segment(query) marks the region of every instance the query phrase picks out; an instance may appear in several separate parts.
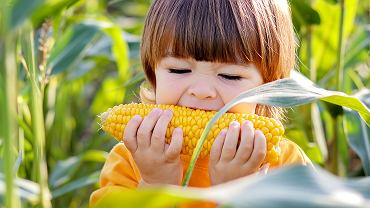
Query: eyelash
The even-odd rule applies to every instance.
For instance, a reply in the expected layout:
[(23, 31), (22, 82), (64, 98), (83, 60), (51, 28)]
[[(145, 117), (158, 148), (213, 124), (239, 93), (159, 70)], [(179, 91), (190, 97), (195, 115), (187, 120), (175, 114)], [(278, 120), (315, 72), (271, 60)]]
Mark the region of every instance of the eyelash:
[[(236, 81), (241, 80), (242, 77), (235, 75), (228, 75), (224, 74), (220, 74), (218, 75), (227, 80), (232, 80)], [(191, 70), (187, 70), (183, 69), (185, 70), (180, 69), (182, 70), (176, 69), (169, 69), (169, 73), (181, 74), (185, 74), (186, 73), (191, 72)]]

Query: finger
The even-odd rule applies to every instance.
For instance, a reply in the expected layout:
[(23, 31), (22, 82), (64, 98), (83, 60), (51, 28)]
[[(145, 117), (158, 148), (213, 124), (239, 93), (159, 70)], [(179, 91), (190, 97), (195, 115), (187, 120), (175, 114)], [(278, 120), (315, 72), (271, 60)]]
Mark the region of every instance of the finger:
[(261, 130), (256, 130), (254, 134), (254, 147), (251, 156), (246, 164), (246, 165), (248, 169), (258, 169), (264, 161), (267, 151), (266, 139)]
[(233, 159), (235, 155), (236, 151), (236, 148), (239, 137), (240, 130), (240, 126), (239, 122), (235, 121), (234, 121), (230, 123), (229, 128), (226, 135), (225, 141), (223, 146), (220, 160), (227, 161), (229, 161)]
[(210, 153), (210, 164), (215, 164), (220, 160), (223, 144), (224, 146), (225, 136), (226, 138), (227, 129), (223, 129), (215, 139), (212, 145)]
[(170, 122), (173, 114), (172, 114), (171, 110), (166, 110), (161, 116), (157, 122), (154, 128), (153, 133), (151, 139), (151, 146), (155, 151), (162, 152), (164, 151), (166, 133), (168, 125)]
[(241, 127), (241, 135), (240, 139), (241, 139), (239, 147), (235, 156), (235, 158), (239, 160), (244, 164), (250, 157), (253, 149), (254, 137), (254, 129), (253, 124), (252, 122), (247, 120), (248, 121), (243, 122), (242, 126)]
[(156, 108), (152, 110), (152, 111), (149, 115), (145, 117), (140, 126), (137, 133), (137, 138), (138, 148), (148, 148), (150, 145), (150, 140), (152, 135), (152, 131), (156, 123), (162, 112), (162, 110), (157, 108)]
[(123, 141), (125, 145), (129, 150), (132, 153), (136, 152), (137, 146), (137, 139), (136, 134), (137, 136), (137, 131), (141, 123), (142, 119), (142, 117), (138, 115), (135, 115), (127, 124), (124, 130), (124, 137)]
[(183, 133), (181, 129), (182, 128), (175, 128), (173, 132), (171, 141), (168, 147), (165, 152), (165, 157), (167, 161), (172, 161), (176, 160), (179, 156), (181, 152), (183, 140)]

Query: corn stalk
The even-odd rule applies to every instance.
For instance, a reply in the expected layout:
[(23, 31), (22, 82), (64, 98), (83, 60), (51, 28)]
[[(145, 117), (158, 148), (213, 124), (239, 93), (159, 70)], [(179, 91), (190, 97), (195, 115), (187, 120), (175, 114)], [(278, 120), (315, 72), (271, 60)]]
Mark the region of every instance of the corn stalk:
[(17, 203), (16, 200), (14, 185), (15, 173), (13, 166), (16, 156), (17, 127), (16, 116), (16, 108), (17, 104), (16, 95), (17, 90), (16, 83), (17, 71), (14, 56), (15, 58), (15, 53), (14, 38), (8, 36), (2, 40), (5, 40), (0, 42), (1, 54), (1, 61), (0, 65), (1, 69), (1, 79), (0, 77), (1, 88), (0, 97), (1, 95), (0, 124), (0, 137), (3, 144), (3, 155), (2, 157), (4, 161), (3, 168), (5, 173), (6, 183), (6, 207), (13, 207)]
[(20, 207), (20, 202), (14, 185), (16, 172), (13, 166), (16, 156), (16, 150), (17, 134), (18, 130), (16, 117), (17, 113), (16, 107), (17, 105), (17, 81), (16, 52), (16, 45), (14, 36), (10, 31), (8, 27), (9, 25), (9, 15), (8, 6), (10, 2), (6, 1), (0, 4), (0, 104), (0, 140), (3, 144), (3, 154), (1, 157), (3, 161), (3, 169), (5, 173), (5, 207)]
[[(329, 158), (331, 158), (330, 170), (335, 174), (340, 175), (344, 175), (346, 171), (340, 168), (342, 161), (341, 163), (339, 152), (340, 154), (339, 147), (339, 138), (341, 134), (343, 134), (343, 114), (332, 114), (334, 121), (334, 135), (332, 143), (333, 145)], [(344, 32), (345, 6), (345, 0), (340, 0), (340, 17), (338, 43), (337, 57), (336, 74), (336, 91), (343, 91), (343, 73), (344, 42), (343, 34)]]
[(33, 180), (37, 182), (40, 186), (40, 194), (39, 196), (41, 207), (51, 207), (50, 198), (50, 192), (48, 186), (48, 177), (47, 166), (45, 156), (45, 131), (43, 110), (43, 106), (44, 82), (38, 80), (41, 79), (40, 71), (36, 65), (34, 40), (34, 36), (32, 27), (25, 27), (24, 33), (22, 35), (22, 47), (24, 55), (25, 63), (25, 68), (27, 71), (29, 76), (31, 87), (31, 97), (30, 95), (31, 103), (32, 129), (34, 137), (34, 154), (35, 158), (34, 162), (34, 173)]
[[(318, 103), (312, 103), (311, 106), (311, 111), (312, 131), (316, 144), (317, 144), (324, 159), (325, 160), (327, 159), (328, 155), (328, 151), (323, 128), (322, 122), (320, 117), (320, 113)], [(314, 29), (313, 25), (309, 24), (308, 26), (307, 24), (307, 32), (306, 36), (307, 44), (307, 66), (310, 72), (310, 80), (315, 83), (317, 82), (317, 68), (315, 65), (313, 53), (313, 42), (312, 38)], [(312, 5), (312, 1), (309, 1), (309, 4)]]

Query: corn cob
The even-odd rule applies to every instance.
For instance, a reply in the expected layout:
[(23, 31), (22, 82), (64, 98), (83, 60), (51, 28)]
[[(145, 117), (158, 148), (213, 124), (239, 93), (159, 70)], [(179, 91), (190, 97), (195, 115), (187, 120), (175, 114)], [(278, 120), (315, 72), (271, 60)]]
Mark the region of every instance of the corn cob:
[[(171, 109), (173, 113), (173, 117), (168, 126), (166, 133), (166, 143), (170, 143), (172, 133), (175, 128), (180, 127), (183, 131), (184, 140), (181, 154), (191, 155), (206, 125), (215, 114), (215, 111), (207, 111), (178, 106), (157, 104), (130, 103), (132, 104), (122, 104), (109, 109), (100, 115), (101, 121), (100, 125), (103, 130), (111, 135), (119, 141), (123, 140), (123, 134), (126, 124), (136, 115), (143, 117), (149, 114), (154, 108)], [(264, 163), (275, 164), (279, 159), (279, 143), (284, 133), (284, 129), (282, 125), (274, 119), (251, 114), (225, 113), (216, 123), (211, 129), (205, 142), (199, 157), (204, 158), (208, 156), (213, 142), (216, 137), (222, 129), (227, 128), (232, 121), (237, 121), (241, 123), (246, 120), (250, 120), (254, 124), (254, 128), (262, 131), (267, 139), (267, 154)]]

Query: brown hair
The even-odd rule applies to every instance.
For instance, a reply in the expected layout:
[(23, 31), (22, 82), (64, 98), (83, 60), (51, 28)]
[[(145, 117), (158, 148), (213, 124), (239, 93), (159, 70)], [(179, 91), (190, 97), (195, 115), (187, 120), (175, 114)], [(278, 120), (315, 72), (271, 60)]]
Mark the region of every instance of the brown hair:
[[(145, 23), (141, 48), (141, 58), (147, 81), (152, 89), (151, 93), (155, 92), (156, 85), (155, 74), (155, 68), (160, 59), (168, 55), (187, 58), (191, 57), (198, 61), (207, 61), (233, 63), (238, 62), (255, 64), (261, 73), (264, 83), (287, 77), (294, 66), (295, 60), (295, 37), (289, 7), (286, 0), (155, 0), (149, 10)], [(257, 114), (280, 119), (283, 111), (279, 108), (270, 106), (257, 105), (256, 112)], [(156, 102), (146, 96), (151, 92), (145, 87), (141, 87), (140, 95), (143, 102)]]

